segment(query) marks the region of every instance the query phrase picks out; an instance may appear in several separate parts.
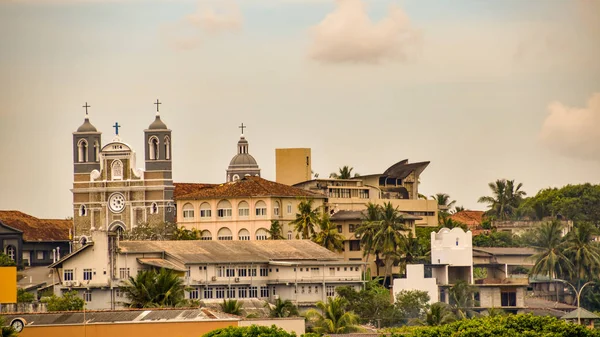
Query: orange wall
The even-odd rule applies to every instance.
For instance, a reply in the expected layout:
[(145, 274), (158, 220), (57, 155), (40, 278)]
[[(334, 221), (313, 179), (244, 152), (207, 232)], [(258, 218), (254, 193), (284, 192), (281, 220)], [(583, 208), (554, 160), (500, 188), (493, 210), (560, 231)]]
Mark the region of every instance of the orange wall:
[(17, 271), (16, 267), (0, 267), (0, 303), (17, 303)]
[(122, 337), (153, 336), (168, 337), (199, 337), (206, 333), (216, 329), (231, 326), (238, 326), (238, 321), (201, 321), (199, 322), (162, 322), (130, 323), (96, 324), (84, 325), (26, 326), (19, 335), (19, 337)]

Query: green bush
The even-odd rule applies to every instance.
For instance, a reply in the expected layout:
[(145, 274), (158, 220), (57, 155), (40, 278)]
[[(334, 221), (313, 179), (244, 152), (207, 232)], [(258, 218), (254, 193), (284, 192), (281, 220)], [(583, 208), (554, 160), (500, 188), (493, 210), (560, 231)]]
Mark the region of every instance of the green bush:
[(79, 297), (77, 291), (73, 290), (65, 293), (59, 297), (53, 294), (52, 296), (43, 299), (42, 302), (47, 303), (47, 310), (51, 312), (54, 311), (78, 311), (83, 309), (85, 303), (83, 299)]
[(274, 325), (270, 327), (253, 325), (248, 327), (230, 327), (218, 329), (214, 330), (203, 335), (203, 337), (296, 337), (295, 333), (289, 333), (282, 329), (277, 327)]

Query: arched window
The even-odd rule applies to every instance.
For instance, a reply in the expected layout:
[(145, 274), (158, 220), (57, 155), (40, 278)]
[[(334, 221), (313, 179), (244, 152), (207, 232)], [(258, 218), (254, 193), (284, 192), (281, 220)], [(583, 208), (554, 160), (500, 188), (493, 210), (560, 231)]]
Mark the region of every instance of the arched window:
[(456, 246), (460, 245), (459, 244), (459, 239), (457, 236), (456, 241)]
[(16, 261), (16, 247), (13, 245), (8, 245), (6, 248), (6, 255), (11, 259), (14, 261)]
[(82, 204), (80, 207), (79, 211), (79, 215), (82, 216), (87, 216), (87, 210), (86, 206)]
[(85, 139), (81, 139), (78, 143), (78, 162), (87, 162), (88, 160), (88, 144), (86, 140)]
[(232, 233), (230, 229), (226, 227), (222, 227), (218, 232), (217, 237), (218, 240), (233, 240), (233, 238)]
[(292, 209), (292, 203), (288, 202), (287, 207), (287, 214), (292, 214), (293, 207)]
[(152, 160), (158, 160), (159, 158), (159, 141), (157, 137), (156, 136), (152, 136), (149, 140), (149, 159)]
[(94, 160), (95, 162), (99, 162), (99, 158), (100, 146), (97, 140), (94, 143)]
[(256, 240), (268, 240), (269, 236), (269, 234), (267, 230), (263, 228), (261, 228), (256, 231)]
[(256, 202), (255, 207), (255, 215), (258, 217), (266, 217), (267, 213), (267, 207), (265, 202), (261, 200), (260, 200)]
[(238, 233), (238, 238), (239, 240), (248, 241), (250, 240), (250, 234), (248, 230), (246, 229), (241, 229)]
[(249, 216), (249, 204), (245, 201), (241, 201), (238, 205), (238, 216), (240, 217), (244, 217), (244, 218)]
[(117, 233), (117, 237), (121, 240), (123, 239), (124, 231), (125, 233), (125, 228), (123, 224), (119, 222), (115, 223), (114, 223), (109, 227), (109, 231), (116, 233)]
[(201, 233), (201, 240), (205, 240), (207, 241), (212, 240), (212, 236), (211, 232), (207, 230), (203, 230)]
[(273, 211), (275, 216), (279, 216), (280, 214), (280, 206), (279, 202), (275, 201), (274, 206), (274, 207)]
[(165, 147), (165, 158), (166, 160), (170, 160), (171, 158), (171, 149), (170, 138), (167, 136), (166, 135), (164, 139)]
[(235, 182), (239, 180), (239, 178), (240, 180), (239, 175), (235, 174), (234, 176), (233, 174), (233, 180), (231, 181)]
[(194, 209), (192, 204), (188, 203), (186, 203), (183, 207), (183, 216), (184, 220), (193, 220), (194, 218)]
[(122, 180), (123, 178), (123, 165), (121, 161), (119, 160), (114, 160), (111, 165), (112, 170), (111, 172), (112, 180)]
[(222, 200), (218, 203), (217, 208), (217, 217), (222, 219), (225, 218), (231, 218), (232, 214), (232, 208), (231, 203), (227, 200)]
[(210, 204), (206, 202), (205, 202), (201, 204), (200, 209), (200, 216), (201, 220), (204, 219), (210, 219), (212, 216), (212, 212)]
[(153, 202), (150, 208), (150, 213), (153, 214), (158, 214), (158, 204), (155, 202)]
[(287, 234), (287, 238), (288, 240), (292, 240), (292, 231), (288, 231)]

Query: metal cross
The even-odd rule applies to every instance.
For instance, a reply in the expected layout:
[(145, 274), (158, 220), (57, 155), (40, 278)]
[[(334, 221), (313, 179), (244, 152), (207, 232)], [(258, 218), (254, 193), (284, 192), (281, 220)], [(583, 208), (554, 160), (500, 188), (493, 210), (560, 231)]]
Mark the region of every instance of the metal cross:
[(159, 102), (158, 98), (157, 101), (154, 103), (157, 107), (157, 112), (159, 112), (159, 105), (163, 103)]
[(114, 126), (112, 127), (114, 127), (116, 131), (116, 135), (120, 134), (119, 133), (119, 127), (123, 127), (117, 123), (119, 122), (116, 122)]
[(88, 108), (92, 106), (89, 106), (87, 102), (86, 102), (84, 106), (81, 107), (84, 107), (86, 111), (86, 115), (88, 115)]
[(239, 125), (239, 127), (242, 131), (242, 136), (244, 133), (244, 128), (247, 128), (247, 126), (244, 126), (243, 122), (240, 127)]

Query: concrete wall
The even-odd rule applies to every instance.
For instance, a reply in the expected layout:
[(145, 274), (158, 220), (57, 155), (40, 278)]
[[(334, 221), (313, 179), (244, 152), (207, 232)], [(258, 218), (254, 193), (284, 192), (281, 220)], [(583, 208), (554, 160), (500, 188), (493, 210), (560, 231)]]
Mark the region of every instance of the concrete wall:
[(286, 149), (275, 149), (276, 165), (276, 182), (283, 184), (290, 185), (309, 180), (311, 179), (311, 166), (312, 162), (311, 155), (311, 148), (290, 148)]
[(240, 321), (239, 324), (240, 327), (244, 327), (254, 325), (271, 327), (269, 326), (275, 325), (283, 329), (288, 332), (292, 333), (292, 332), (296, 333), (296, 336), (299, 336), (305, 333), (305, 322), (304, 318), (298, 317), (296, 318), (267, 319), (248, 319)]
[(419, 264), (417, 265), (407, 265), (406, 267), (407, 277), (394, 279), (393, 284), (394, 301), (397, 294), (403, 290), (418, 290), (428, 292), (430, 299), (429, 303), (435, 303), (439, 301), (439, 293), (435, 278), (424, 278), (424, 265)]
[(459, 227), (451, 229), (443, 228), (437, 233), (433, 232), (431, 234), (431, 260), (432, 264), (448, 264), (452, 266), (472, 266), (473, 262), (472, 241), (472, 233), (469, 231), (465, 232)]

